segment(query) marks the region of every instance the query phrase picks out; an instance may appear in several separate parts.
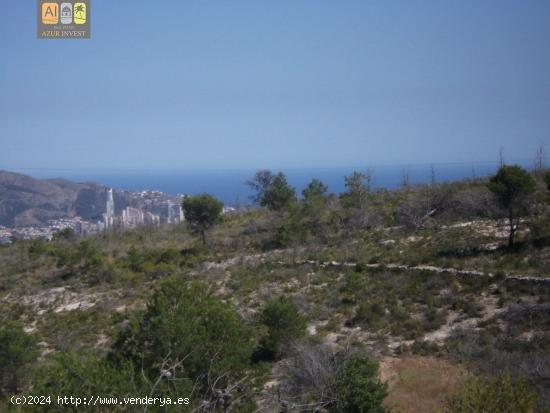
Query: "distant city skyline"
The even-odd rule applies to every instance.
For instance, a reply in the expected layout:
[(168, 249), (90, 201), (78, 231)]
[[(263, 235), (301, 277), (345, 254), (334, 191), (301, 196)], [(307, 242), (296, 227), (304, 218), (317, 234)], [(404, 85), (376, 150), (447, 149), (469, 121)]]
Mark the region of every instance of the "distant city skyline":
[(36, 1), (9, 2), (0, 16), (0, 169), (23, 171), (43, 176), (54, 170), (85, 171), (272, 169), (495, 162), (502, 147), (505, 160), (529, 162), (542, 144), (550, 153), (550, 2), (543, 0), (517, 1), (366, 1), (352, 0), (348, 2), (289, 0), (259, 3), (249, 0), (227, 3), (183, 2), (168, 0), (160, 7), (148, 3), (120, 0), (114, 3), (94, 1), (91, 5), (93, 37), (89, 40), (36, 40)]

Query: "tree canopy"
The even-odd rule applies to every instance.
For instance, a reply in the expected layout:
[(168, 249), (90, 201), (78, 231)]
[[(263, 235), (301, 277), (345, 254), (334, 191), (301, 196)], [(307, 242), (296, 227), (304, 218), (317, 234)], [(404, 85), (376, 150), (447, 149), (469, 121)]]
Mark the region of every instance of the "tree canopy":
[(262, 206), (272, 210), (279, 211), (283, 209), (296, 199), (295, 189), (288, 184), (285, 174), (281, 172), (274, 174), (268, 170), (261, 170), (256, 173), (252, 180), (247, 181), (247, 185), (256, 193), (253, 197), (254, 202)]
[(344, 177), (345, 182), (345, 186), (347, 190), (342, 196), (342, 199), (347, 207), (355, 208), (359, 209), (364, 208), (367, 196), (370, 191), (369, 177), (365, 174), (361, 172), (354, 171), (351, 175)]
[(318, 179), (313, 178), (309, 183), (306, 188), (302, 191), (302, 195), (305, 201), (308, 202), (322, 197), (327, 193), (328, 188), (323, 182)]
[(223, 209), (223, 203), (218, 200), (214, 197), (208, 194), (200, 194), (200, 195), (185, 197), (182, 203), (182, 206), (187, 224), (192, 231), (200, 234), (204, 245), (206, 243), (206, 239), (205, 234), (217, 221)]
[(524, 169), (518, 165), (503, 165), (490, 180), (489, 185), (489, 189), (496, 197), (499, 204), (506, 212), (509, 223), (509, 246), (513, 246), (516, 231), (519, 225), (520, 218), (528, 212), (528, 196), (535, 191), (536, 185), (532, 176)]

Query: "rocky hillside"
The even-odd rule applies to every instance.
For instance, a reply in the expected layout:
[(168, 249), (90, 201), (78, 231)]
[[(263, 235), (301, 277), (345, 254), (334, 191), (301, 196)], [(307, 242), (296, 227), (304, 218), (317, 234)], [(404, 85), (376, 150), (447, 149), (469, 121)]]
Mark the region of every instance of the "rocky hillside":
[[(504, 409), (471, 408), (467, 411), (538, 413), (550, 409), (550, 185), (534, 175), (536, 185), (516, 229), (515, 243), (509, 246), (509, 228), (486, 181), (470, 181), (363, 193), (362, 188), (340, 195), (324, 194), (320, 184), (311, 185), (302, 199), (291, 199), (283, 209), (257, 208), (220, 216), (203, 242), (192, 225), (165, 225), (110, 232), (83, 238), (68, 234), (52, 240), (21, 240), (0, 247), (0, 341), (19, 363), (0, 397), (0, 410), (6, 412), (11, 394), (79, 394), (155, 396), (190, 395), (191, 405), (186, 408), (151, 408), (151, 412), (225, 412), (228, 402), (240, 413), (383, 411), (382, 407), (409, 413), (441, 411), (464, 413), (448, 400), (468, 401), (482, 389)], [(380, 409), (348, 409), (348, 388), (376, 395)], [(26, 411), (60, 411), (54, 406)], [(109, 412), (114, 410), (104, 406), (89, 411)]]

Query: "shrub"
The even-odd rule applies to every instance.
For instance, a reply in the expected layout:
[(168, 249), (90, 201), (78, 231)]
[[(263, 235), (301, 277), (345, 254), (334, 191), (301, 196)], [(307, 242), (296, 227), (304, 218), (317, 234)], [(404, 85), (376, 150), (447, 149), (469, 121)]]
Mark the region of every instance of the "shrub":
[(65, 228), (61, 230), (60, 230), (55, 233), (54, 232), (53, 239), (56, 240), (62, 240), (73, 241), (77, 238), (76, 237), (75, 231), (71, 228)]
[(382, 405), (383, 400), (388, 394), (387, 385), (379, 380), (378, 375), (378, 363), (363, 355), (354, 355), (346, 362), (337, 378), (336, 387), (337, 401), (334, 411), (344, 413), (379, 413), (387, 411)]
[(508, 372), (500, 376), (490, 379), (483, 379), (477, 378), (469, 380), (458, 393), (448, 398), (446, 402), (446, 413), (475, 413), (479, 412), (490, 413), (506, 413), (510, 412), (519, 413), (533, 413), (537, 400), (536, 394), (525, 380), (512, 381)]
[(301, 406), (304, 410), (296, 410), (303, 411), (341, 413), (386, 412), (381, 403), (387, 395), (387, 386), (378, 379), (378, 364), (366, 356), (352, 352), (349, 348), (337, 353), (329, 347), (309, 342), (302, 342), (292, 346), (289, 359), (282, 367), (282, 383), (278, 393), (278, 402), (284, 406), (280, 411), (285, 411), (285, 405)]
[(415, 340), (411, 348), (412, 353), (425, 356), (428, 355), (435, 353), (439, 351), (439, 346), (435, 343), (427, 341), (421, 340)]
[(381, 299), (374, 298), (369, 300), (363, 301), (358, 306), (355, 317), (355, 322), (362, 324), (370, 329), (374, 330), (378, 330), (382, 328), (385, 324), (385, 302)]
[(138, 272), (142, 271), (142, 267), (144, 262), (144, 259), (142, 255), (139, 251), (135, 246), (131, 246), (129, 250), (127, 256), (127, 260), (129, 268), (134, 272)]
[[(101, 358), (88, 354), (62, 353), (55, 357), (40, 370), (35, 380), (35, 390), (43, 394), (68, 394), (85, 395), (96, 394), (106, 397), (127, 397), (136, 395), (154, 397), (190, 397), (190, 405), (168, 406), (148, 406), (151, 411), (166, 412), (202, 411), (217, 412), (235, 410), (241, 412), (253, 411), (256, 407), (245, 381), (245, 371), (249, 368), (251, 355), (255, 345), (252, 333), (240, 317), (230, 306), (219, 301), (200, 283), (187, 284), (176, 278), (166, 278), (159, 283), (158, 289), (151, 298), (143, 315), (132, 320), (128, 328), (120, 333), (107, 357)], [(80, 406), (68, 406), (69, 411), (82, 411)]]
[(179, 268), (172, 264), (168, 264), (162, 262), (158, 264), (150, 264), (145, 266), (144, 270), (146, 274), (149, 279), (159, 279), (171, 275), (178, 274)]
[(38, 355), (35, 337), (26, 333), (18, 322), (9, 321), (3, 322), (0, 326), (0, 396), (6, 393), (16, 393), (20, 388), (22, 381), (25, 376), (25, 366), (34, 361)]
[(30, 242), (28, 250), (29, 254), (29, 255), (32, 259), (36, 259), (40, 256), (48, 252), (48, 242), (44, 239), (35, 239)]
[(274, 239), (274, 243), (279, 246), (286, 247), (294, 243), (302, 244), (305, 243), (308, 238), (308, 229), (301, 210), (296, 203), (287, 206), (287, 212), (281, 222), (281, 224), (277, 230)]
[[(335, 386), (336, 379), (346, 357), (333, 351), (330, 347), (308, 341), (303, 341), (293, 345), (290, 350), (290, 356), (282, 366), (282, 384), (279, 389), (278, 400), (284, 402), (288, 400), (298, 401), (302, 404), (306, 404), (314, 411), (323, 411), (322, 408), (334, 405), (336, 399)], [(316, 405), (318, 409), (314, 410)]]
[(295, 305), (288, 299), (284, 297), (280, 297), (271, 300), (266, 303), (260, 314), (260, 323), (267, 328), (267, 333), (262, 339), (261, 343), (263, 348), (274, 357), (278, 357), (282, 354), (284, 346), (290, 342), (304, 335), (306, 326), (306, 320), (299, 314)]
[(204, 386), (208, 380), (219, 377), (218, 387), (222, 387), (241, 375), (248, 366), (255, 345), (252, 333), (235, 310), (215, 297), (205, 286), (199, 283), (187, 284), (178, 278), (166, 278), (161, 281), (158, 289), (148, 303), (146, 311), (141, 319), (134, 319), (129, 329), (120, 334), (114, 345), (111, 359), (116, 361), (131, 360), (136, 367), (141, 368), (151, 377), (158, 377), (159, 372), (167, 362), (179, 366), (179, 372)]
[(165, 264), (178, 264), (181, 258), (181, 254), (178, 250), (171, 248), (165, 248), (167, 249), (162, 249), (158, 251), (155, 251), (156, 259), (156, 264), (164, 263)]
[[(89, 353), (79, 354), (69, 352), (56, 354), (36, 370), (33, 389), (34, 394), (52, 395), (52, 399), (58, 395), (64, 396), (87, 397), (97, 395), (108, 400), (114, 398), (120, 400), (131, 397), (155, 397), (174, 400), (178, 398), (189, 398), (189, 404), (170, 405), (150, 404), (144, 409), (127, 408), (121, 407), (121, 411), (141, 411), (178, 413), (196, 411), (200, 406), (207, 407), (209, 412), (221, 412), (224, 406), (218, 404), (216, 399), (209, 398), (209, 395), (199, 392), (193, 381), (186, 377), (174, 375), (175, 370), (167, 370), (159, 373), (157, 377), (153, 379), (143, 374), (127, 361), (115, 364)], [(84, 402), (80, 405), (70, 404), (58, 405), (56, 400), (50, 405), (27, 406), (25, 411), (40, 412), (77, 412), (86, 411)], [(112, 405), (98, 405), (93, 408), (94, 412), (105, 413), (118, 410), (113, 410)], [(244, 403), (240, 403), (241, 412), (250, 411)]]
[(423, 324), (421, 320), (413, 318), (409, 318), (403, 322), (401, 333), (404, 339), (411, 340), (416, 339), (421, 336), (424, 332)]
[(477, 302), (472, 299), (468, 299), (460, 297), (456, 297), (452, 299), (451, 306), (453, 310), (460, 310), (464, 312), (467, 316), (473, 318), (477, 318), (481, 316), (483, 308), (481, 304)]
[[(142, 394), (150, 395), (150, 390), (141, 375), (135, 373), (131, 365), (127, 363), (116, 365), (112, 365), (90, 354), (78, 354), (71, 352), (67, 353), (61, 353), (54, 356), (37, 370), (34, 379), (33, 391), (37, 394), (52, 395), (74, 395), (78, 397), (83, 397), (93, 395), (98, 395), (102, 397), (131, 397)], [(78, 412), (83, 410), (81, 406), (67, 404), (61, 407), (52, 402), (52, 406), (42, 405), (37, 405), (33, 411), (44, 412), (55, 412), (59, 411)], [(110, 411), (108, 406), (105, 410), (98, 409), (99, 413)], [(154, 395), (162, 394), (161, 388)]]
[(341, 289), (342, 294), (343, 292), (343, 299), (350, 302), (355, 303), (364, 290), (366, 285), (366, 280), (364, 275), (358, 272), (351, 272), (346, 275), (345, 282)]

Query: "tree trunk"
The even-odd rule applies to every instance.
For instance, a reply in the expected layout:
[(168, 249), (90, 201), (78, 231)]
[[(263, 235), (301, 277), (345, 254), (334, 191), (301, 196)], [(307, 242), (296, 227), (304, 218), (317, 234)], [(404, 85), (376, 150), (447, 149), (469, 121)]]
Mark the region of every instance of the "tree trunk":
[(205, 231), (203, 230), (201, 230), (201, 235), (203, 246), (206, 246), (206, 240)]
[(514, 243), (515, 234), (516, 228), (514, 224), (513, 216), (511, 213), (509, 216), (509, 226), (510, 226), (508, 243), (508, 247), (511, 248), (513, 247)]

